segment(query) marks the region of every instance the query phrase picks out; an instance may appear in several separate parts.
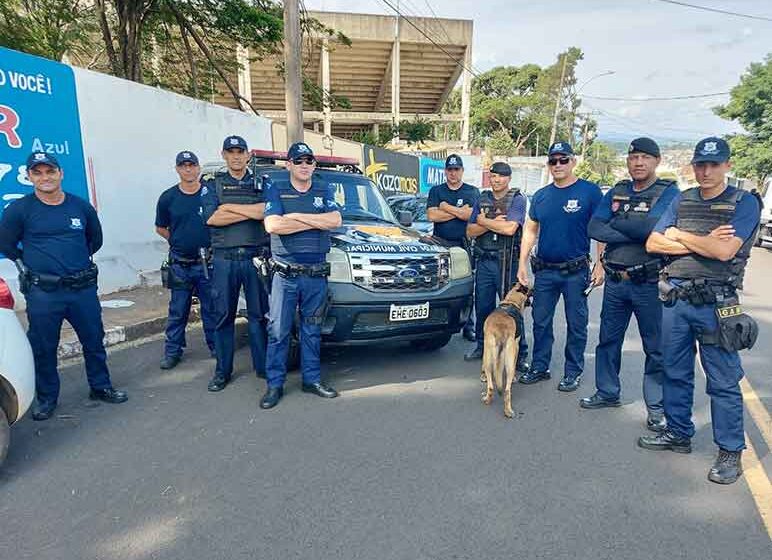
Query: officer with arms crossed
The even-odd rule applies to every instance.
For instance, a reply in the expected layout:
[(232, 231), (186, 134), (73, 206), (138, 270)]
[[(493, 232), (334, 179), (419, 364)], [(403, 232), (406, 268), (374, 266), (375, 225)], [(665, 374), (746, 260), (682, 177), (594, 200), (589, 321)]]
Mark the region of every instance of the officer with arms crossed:
[[(429, 192), (427, 202), (427, 218), (434, 223), (434, 235), (441, 238), (447, 246), (467, 247), (466, 232), (467, 225), (472, 211), (472, 207), (479, 196), (479, 190), (475, 187), (463, 182), (464, 167), (461, 157), (452, 153), (446, 160), (445, 165), (446, 182), (432, 187)], [(471, 315), (464, 327), (463, 336), (469, 340), (475, 340), (474, 321)]]
[(234, 339), (234, 324), (237, 312), (239, 291), (243, 286), (247, 308), (249, 341), (253, 365), (258, 378), (264, 375), (267, 338), (265, 317), (268, 310), (267, 290), (261, 281), (251, 259), (267, 254), (269, 239), (263, 226), (264, 206), (263, 192), (248, 169), (249, 155), (246, 141), (238, 136), (228, 136), (223, 143), (222, 155), (228, 170), (213, 177), (205, 175), (202, 185), (202, 200), (203, 216), (210, 228), (211, 244), (213, 251), (212, 290), (216, 319), (214, 338), (217, 362), (214, 375), (208, 386), (209, 391), (215, 392), (223, 390), (231, 379), (235, 346)]
[(635, 314), (646, 357), (643, 381), (643, 394), (648, 413), (646, 426), (653, 431), (663, 431), (665, 427), (662, 399), (663, 364), (661, 330), (662, 306), (658, 296), (657, 282), (662, 263), (658, 255), (649, 255), (645, 249), (645, 243), (654, 226), (679, 191), (676, 182), (660, 179), (656, 176), (656, 169), (661, 160), (659, 147), (653, 139), (642, 137), (632, 141), (628, 149), (627, 164), (631, 179), (619, 182), (605, 195), (588, 226), (589, 236), (606, 244), (602, 263), (606, 273), (600, 329), (599, 343), (596, 349), (595, 372), (596, 394), (580, 400), (580, 407), (587, 409), (621, 406), (619, 377), (623, 342), (632, 314)]
[[(575, 391), (579, 385), (584, 366), (584, 353), (587, 341), (588, 303), (583, 293), (590, 283), (601, 285), (604, 277), (602, 266), (595, 265), (590, 279), (589, 263), (590, 241), (587, 231), (587, 226), (602, 197), (602, 192), (596, 184), (577, 178), (573, 173), (576, 163), (571, 146), (565, 142), (557, 142), (548, 149), (548, 163), (554, 182), (538, 190), (532, 198), (528, 219), (525, 224), (517, 276), (521, 284), (528, 285), (528, 259), (538, 237), (536, 252), (531, 261), (534, 277), (532, 317), (533, 321), (533, 360), (531, 370), (519, 378), (520, 383), (530, 384), (550, 378), (550, 365), (553, 340), (553, 318), (559, 298), (563, 296), (567, 325), (564, 374), (558, 386), (559, 391)], [(602, 250), (602, 244), (598, 242), (598, 256)]]
[(719, 448), (718, 456), (708, 475), (709, 480), (722, 484), (734, 483), (742, 473), (741, 454), (745, 446), (743, 422), (743, 399), (739, 384), (744, 374), (738, 352), (753, 345), (758, 332), (755, 322), (741, 311), (737, 291), (742, 289), (744, 271), (759, 227), (761, 203), (753, 194), (726, 185), (726, 174), (731, 169), (729, 145), (722, 139), (711, 137), (700, 141), (696, 146), (692, 162), (698, 187), (679, 194), (658, 222), (646, 245), (647, 251), (669, 256), (660, 287), (660, 296), (664, 302), (662, 333), (664, 340), (664, 410), (667, 422), (667, 430), (655, 436), (640, 436), (638, 445), (646, 449), (691, 453), (691, 438), (696, 432), (691, 418), (694, 391), (695, 343), (699, 341), (700, 358), (707, 380), (707, 393), (710, 398), (714, 441)]
[(97, 294), (97, 269), (91, 256), (101, 248), (103, 240), (101, 226), (95, 210), (87, 201), (62, 190), (64, 173), (55, 157), (43, 152), (33, 152), (27, 160), (27, 173), (35, 191), (11, 203), (5, 210), (0, 221), (0, 251), (8, 258), (16, 261), (20, 271), (20, 287), (26, 298), (26, 311), (29, 325), (28, 336), (33, 352), (35, 364), (37, 402), (32, 414), (33, 420), (47, 420), (52, 416), (57, 405), (60, 389), (60, 381), (57, 369), (57, 352), (62, 323), (65, 318), (74, 329), (82, 346), (91, 399), (112, 403), (122, 403), (128, 399), (126, 393), (113, 388), (107, 366), (100, 303)]
[(312, 179), (317, 160), (309, 146), (301, 142), (290, 146), (287, 156), (288, 182), (276, 182), (267, 188), (265, 228), (270, 233), (274, 275), (271, 294), (267, 367), (267, 390), (260, 403), (260, 408), (269, 409), (277, 405), (283, 395), (291, 330), (298, 308), (302, 378), (302, 390), (326, 398), (334, 398), (339, 395), (333, 388), (321, 381), (320, 361), (321, 328), (327, 301), (327, 278), (330, 269), (325, 257), (330, 249), (330, 231), (341, 226), (342, 218), (329, 185)]
[[(496, 162), (490, 168), (490, 190), (483, 191), (474, 205), (467, 229), (468, 235), (476, 240), (474, 254), (477, 263), (475, 285), (476, 317), (476, 347), (463, 358), (468, 361), (482, 358), (484, 338), (483, 326), (486, 319), (496, 306), (496, 297), (502, 300), (516, 280), (521, 240), (521, 230), (526, 215), (526, 200), (519, 190), (509, 188), (512, 172), (508, 163)], [(524, 331), (522, 316), (518, 315), (518, 331), (520, 335), (517, 369), (521, 374), (528, 370), (527, 361), (528, 347)]]
[(158, 199), (155, 223), (157, 233), (169, 242), (168, 273), (167, 286), (171, 291), (165, 341), (165, 355), (160, 365), (161, 369), (172, 369), (179, 363), (185, 346), (185, 330), (188, 320), (193, 294), (199, 298), (204, 334), (211, 355), (215, 357), (214, 329), (215, 319), (212, 301), (207, 252), (210, 244), (209, 231), (202, 218), (200, 170), (198, 157), (192, 151), (184, 151), (177, 154), (175, 169), (180, 179), (179, 183), (164, 191)]

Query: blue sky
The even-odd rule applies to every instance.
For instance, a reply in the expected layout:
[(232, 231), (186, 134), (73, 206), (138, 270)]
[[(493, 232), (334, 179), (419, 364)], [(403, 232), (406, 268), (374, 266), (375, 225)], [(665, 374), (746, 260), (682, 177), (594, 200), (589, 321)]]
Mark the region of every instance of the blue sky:
[[(652, 0), (594, 0), (554, 3), (514, 0), (400, 0), (400, 10), (407, 15), (432, 16), (429, 5), (439, 17), (474, 19), (474, 41), (473, 64), (476, 70), (483, 71), (499, 65), (518, 65), (530, 62), (545, 65), (552, 63), (557, 53), (570, 46), (579, 46), (586, 54), (578, 69), (578, 84), (603, 72), (614, 71), (613, 75), (600, 77), (585, 85), (582, 94), (622, 98), (677, 96), (730, 91), (751, 62), (761, 62), (772, 49), (772, 21), (760, 21), (701, 11)], [(737, 127), (711, 114), (711, 107), (727, 100), (726, 96), (704, 99), (652, 102), (584, 100), (584, 109), (595, 112), (601, 136), (632, 136), (646, 134), (662, 139), (694, 140), (705, 136), (733, 131)], [(393, 13), (379, 0), (306, 0), (307, 9), (372, 13)], [(689, 0), (695, 4), (772, 18), (772, 2), (765, 0)]]

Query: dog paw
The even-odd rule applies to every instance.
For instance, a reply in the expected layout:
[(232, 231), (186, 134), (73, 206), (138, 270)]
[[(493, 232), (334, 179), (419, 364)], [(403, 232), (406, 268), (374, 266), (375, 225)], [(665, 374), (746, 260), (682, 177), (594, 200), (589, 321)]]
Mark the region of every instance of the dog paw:
[(487, 376), (486, 372), (482, 371), (480, 375), (480, 379), (481, 383), (487, 383)]
[(504, 412), (505, 417), (509, 418), (509, 419), (513, 418), (514, 414), (514, 412), (511, 408), (509, 409), (505, 409)]
[(481, 402), (486, 405), (490, 405), (492, 401), (492, 394), (491, 394), (487, 392), (483, 392), (481, 396)]

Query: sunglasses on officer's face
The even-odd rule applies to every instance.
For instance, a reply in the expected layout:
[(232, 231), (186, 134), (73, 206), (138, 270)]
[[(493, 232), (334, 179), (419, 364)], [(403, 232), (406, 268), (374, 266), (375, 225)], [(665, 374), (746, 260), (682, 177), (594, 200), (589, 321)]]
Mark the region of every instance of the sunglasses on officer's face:
[(550, 166), (554, 166), (558, 164), (565, 165), (569, 163), (571, 158), (567, 157), (561, 157), (559, 158), (549, 158), (548, 161), (548, 165)]
[(304, 163), (309, 165), (313, 165), (315, 163), (315, 159), (313, 157), (307, 156), (303, 157), (294, 158), (291, 162), (295, 165), (300, 165)]

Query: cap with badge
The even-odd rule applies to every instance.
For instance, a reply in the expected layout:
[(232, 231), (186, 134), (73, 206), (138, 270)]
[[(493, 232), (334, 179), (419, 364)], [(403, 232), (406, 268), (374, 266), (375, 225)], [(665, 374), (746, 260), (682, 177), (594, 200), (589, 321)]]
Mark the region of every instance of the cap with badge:
[(640, 138), (633, 139), (628, 148), (628, 154), (637, 153), (642, 153), (656, 157), (661, 157), (660, 149), (657, 143), (653, 139), (646, 137), (640, 137)]
[(570, 144), (566, 142), (560, 141), (561, 142), (556, 142), (551, 145), (548, 151), (548, 156), (559, 154), (573, 156), (574, 152)]
[(448, 169), (459, 168), (463, 168), (463, 162), (461, 157), (456, 154), (452, 154), (447, 157), (445, 164), (445, 168)]
[(504, 176), (511, 176), (512, 170), (509, 164), (505, 162), (496, 162), (491, 165), (489, 172), (494, 174)]
[(52, 155), (41, 151), (37, 151), (30, 154), (30, 155), (27, 159), (26, 166), (27, 164), (27, 169), (31, 169), (38, 165), (43, 164), (48, 165), (57, 169), (61, 168), (59, 163), (57, 159)]
[(223, 142), (223, 150), (236, 149), (240, 149), (246, 151), (248, 150), (248, 146), (246, 140), (238, 135), (232, 135), (225, 138)]
[(692, 164), (708, 162), (721, 163), (728, 161), (730, 159), (731, 151), (729, 145), (724, 139), (716, 137), (708, 137), (698, 142), (695, 148), (694, 154), (691, 162)]
[(183, 151), (178, 153), (176, 157), (176, 165), (179, 166), (185, 163), (191, 163), (195, 165), (199, 165), (199, 160), (195, 153), (188, 151)]
[(291, 145), (288, 150), (287, 155), (288, 160), (292, 161), (300, 157), (307, 156), (315, 159), (312, 149), (305, 143), (301, 142), (296, 142)]

